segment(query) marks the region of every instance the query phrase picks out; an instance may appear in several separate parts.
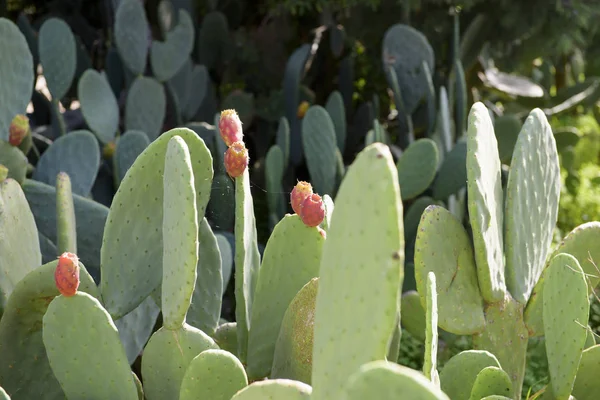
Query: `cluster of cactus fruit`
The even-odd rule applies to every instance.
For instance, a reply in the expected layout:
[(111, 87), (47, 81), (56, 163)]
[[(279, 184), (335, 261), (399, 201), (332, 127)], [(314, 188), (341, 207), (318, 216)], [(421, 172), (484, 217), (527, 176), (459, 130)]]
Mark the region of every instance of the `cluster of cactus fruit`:
[[(472, 234), (443, 206), (429, 206), (420, 219), (415, 254), (417, 292), (402, 294), (405, 258), (403, 205), (397, 170), (389, 146), (378, 142), (367, 146), (348, 168), (334, 201), (314, 193), (309, 182), (298, 182), (289, 199), (295, 214), (287, 214), (277, 223), (261, 257), (257, 249), (255, 220), (247, 165), (235, 178), (235, 276), (236, 322), (222, 321), (220, 314), (225, 255), (204, 216), (214, 174), (213, 157), (201, 137), (185, 127), (164, 132), (136, 158), (122, 182), (109, 211), (103, 235), (100, 279), (96, 282), (78, 256), (77, 220), (69, 176), (61, 172), (56, 180), (57, 259), (42, 265), (35, 221), (20, 185), (9, 177), (0, 182), (1, 212), (0, 287), (4, 308), (0, 323), (0, 384), (4, 398), (21, 399), (184, 399), (203, 398), (231, 400), (282, 399), (379, 399), (484, 400), (521, 399), (527, 338), (544, 335), (551, 382), (535, 396), (544, 399), (594, 400), (600, 392), (596, 376), (600, 366), (600, 348), (587, 326), (589, 297), (600, 280), (593, 259), (599, 259), (600, 222), (586, 223), (573, 231), (551, 252), (551, 233), (556, 220), (559, 190), (558, 159), (554, 137), (543, 113), (533, 109), (519, 134), (505, 190), (502, 186), (498, 148), (488, 111), (480, 102), (472, 106), (467, 131), (468, 211)], [(457, 354), (437, 373), (438, 328), (459, 335), (473, 335), (475, 348)], [(423, 336), (426, 348), (422, 372), (398, 364), (402, 328)], [(224, 143), (244, 143), (234, 111), (223, 113), (221, 122), (235, 129), (222, 129)], [(130, 365), (141, 356), (141, 373), (135, 373)], [(154, 331), (159, 313), (162, 317), (160, 328)]]

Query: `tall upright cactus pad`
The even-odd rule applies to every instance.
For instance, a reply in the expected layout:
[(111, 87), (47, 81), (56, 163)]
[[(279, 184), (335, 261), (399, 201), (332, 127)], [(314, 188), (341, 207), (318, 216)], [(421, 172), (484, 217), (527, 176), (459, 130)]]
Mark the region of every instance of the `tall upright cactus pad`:
[(86, 130), (77, 130), (58, 138), (42, 155), (33, 174), (32, 178), (38, 181), (54, 186), (56, 183), (56, 177), (61, 172), (66, 172), (71, 179), (73, 193), (86, 197), (89, 195), (96, 179), (100, 164), (100, 149), (97, 140), (93, 134)]
[(184, 10), (179, 10), (177, 26), (167, 33), (165, 42), (155, 41), (152, 42), (150, 53), (150, 60), (153, 72), (157, 79), (162, 82), (167, 81), (174, 76), (186, 61), (193, 49), (194, 41), (194, 27), (193, 22), (188, 12)]
[(343, 153), (345, 149), (346, 135), (346, 115), (344, 103), (341, 93), (338, 91), (333, 91), (328, 98), (325, 107), (331, 118), (335, 128), (337, 148)]
[(146, 399), (151, 400), (171, 399), (175, 400), (179, 399), (182, 380), (191, 361), (199, 354), (206, 350), (219, 348), (213, 340), (203, 332), (191, 326), (185, 324), (177, 330), (160, 329), (152, 335), (144, 350), (141, 369)]
[(595, 400), (600, 390), (600, 380), (597, 379), (598, 375), (598, 365), (600, 365), (600, 345), (595, 345), (583, 351), (573, 388), (572, 395), (579, 400)]
[(192, 400), (200, 398), (219, 400), (229, 400), (240, 390), (248, 385), (248, 380), (244, 367), (238, 359), (232, 354), (226, 351), (219, 349), (209, 349), (201, 353), (192, 360), (189, 365), (182, 381), (179, 400)]
[(180, 136), (173, 136), (169, 140), (164, 161), (163, 190), (163, 221), (162, 225), (163, 243), (162, 294), (161, 298), (162, 302), (163, 326), (168, 329), (173, 330), (183, 325), (191, 302), (197, 276), (198, 248), (198, 215), (192, 163), (189, 150), (185, 141)]
[[(109, 209), (103, 205), (84, 197), (72, 194), (75, 213), (76, 224), (78, 257), (86, 266), (89, 272), (95, 280), (99, 281), (100, 263), (100, 256), (105, 224), (107, 219)], [(57, 229), (58, 225), (57, 206), (56, 202), (57, 196), (55, 187), (33, 180), (26, 180), (22, 187), (26, 198), (33, 214), (38, 231), (54, 245), (58, 244)], [(55, 252), (52, 257), (56, 258), (59, 254)]]
[[(198, 246), (197, 276), (190, 306), (187, 316), (188, 323), (208, 334), (212, 336), (217, 328), (221, 311), (223, 290), (222, 255), (217, 238), (214, 234), (206, 218), (199, 221), (198, 242)], [(232, 260), (230, 254), (228, 259)]]
[(506, 291), (504, 274), (503, 209), (504, 200), (502, 187), (501, 168), (498, 152), (498, 147), (489, 113), (484, 104), (479, 102), (474, 104), (469, 115), (469, 124), (467, 134), (467, 178), (469, 217), (473, 233), (473, 243), (480, 291), (485, 301), (490, 302), (502, 301)]
[(303, 154), (302, 137), (302, 122), (297, 116), (297, 110), (300, 103), (300, 86), (301, 80), (304, 75), (304, 70), (311, 48), (311, 44), (304, 44), (295, 50), (287, 61), (283, 83), (283, 92), (285, 112), (285, 116), (290, 126), (290, 160), (293, 165), (297, 165), (301, 162)]
[(148, 36), (149, 28), (143, 3), (137, 0), (124, 0), (120, 2), (115, 14), (114, 37), (118, 52), (125, 65), (133, 75), (140, 75), (144, 72), (147, 60), (148, 52)]
[(302, 145), (304, 150), (304, 154), (314, 190), (321, 194), (333, 194), (335, 186), (336, 170), (336, 156), (337, 142), (335, 128), (331, 118), (323, 106), (314, 105), (309, 108), (302, 121)]
[(161, 132), (166, 113), (166, 96), (164, 87), (153, 78), (142, 76), (138, 76), (130, 86), (126, 101), (125, 110), (125, 128), (128, 130), (138, 130), (146, 133), (151, 141), (155, 140)]
[(248, 341), (247, 369), (249, 378), (253, 380), (268, 376), (271, 372), (276, 344), (284, 315), (295, 295), (313, 278), (318, 276), (323, 246), (325, 240), (316, 227), (307, 227), (297, 214), (292, 215), (288, 214), (276, 225), (267, 243), (263, 257), (259, 278), (256, 286), (251, 313), (251, 320)]
[(529, 115), (522, 128), (515, 146), (506, 190), (505, 223), (506, 282), (509, 291), (516, 300), (523, 304), (527, 302), (535, 284), (540, 276), (548, 254), (557, 217), (560, 192), (560, 169), (555, 140), (545, 114), (539, 109), (534, 109)]
[[(436, 282), (438, 290), (439, 318), (438, 323), (441, 328), (456, 334), (471, 334), (482, 331), (485, 326), (483, 300), (479, 291), (476, 267), (470, 240), (466, 231), (460, 222), (447, 210), (439, 206), (428, 206), (422, 214), (415, 244), (415, 277), (423, 308), (426, 309), (426, 278), (429, 271), (433, 271), (436, 276)], [(460, 303), (460, 307), (455, 306)]]
[(138, 399), (137, 390), (126, 355), (120, 342), (118, 332), (110, 316), (97, 299), (84, 292), (78, 292), (73, 297), (57, 296), (50, 304), (43, 318), (43, 326), (42, 335), (49, 362), (52, 370), (68, 398), (80, 398), (95, 399), (118, 398), (126, 400), (134, 400)]
[(445, 365), (440, 374), (441, 388), (452, 400), (469, 400), (472, 388), (480, 372), (487, 367), (492, 367), (501, 368), (500, 364), (496, 357), (490, 352), (479, 350), (468, 350), (457, 354), (450, 359)]
[(583, 271), (574, 257), (568, 254), (560, 253), (554, 257), (550, 263), (544, 284), (543, 313), (546, 352), (547, 354), (551, 389), (556, 399), (568, 399), (573, 388), (587, 336), (586, 326), (588, 321), (590, 304), (589, 303), (587, 285)]
[(258, 381), (246, 387), (235, 394), (230, 400), (252, 400), (275, 399), (298, 400), (309, 400), (311, 397), (312, 389), (309, 385), (296, 381), (285, 379), (276, 379), (272, 380)]
[(92, 131), (102, 143), (107, 144), (114, 140), (118, 128), (119, 120), (119, 106), (105, 74), (100, 73), (93, 69), (87, 69), (78, 81), (78, 96), (81, 106), (81, 110), (86, 122)]
[(0, 242), (0, 288), (0, 310), (1, 310), (18, 283), (31, 271), (39, 267), (42, 261), (36, 224), (20, 184), (10, 178), (0, 182), (0, 231), (2, 235)]
[(386, 69), (391, 66), (395, 70), (398, 80), (398, 84), (401, 89), (403, 102), (406, 113), (412, 114), (421, 100), (427, 93), (427, 83), (425, 78), (422, 74), (422, 63), (426, 62), (430, 70), (434, 70), (434, 52), (426, 37), (421, 33), (408, 25), (396, 24), (389, 28), (386, 32), (383, 40), (382, 51), (382, 62)]
[(431, 139), (424, 138), (411, 143), (399, 159), (397, 164), (399, 180), (403, 200), (411, 199), (423, 193), (435, 179), (438, 165), (439, 154), (435, 144)]
[(235, 178), (235, 225), (234, 229), (235, 235), (235, 284), (236, 312), (238, 346), (237, 355), (244, 364), (246, 360), (248, 348), (248, 337), (251, 326), (251, 314), (255, 289), (258, 280), (260, 267), (260, 255), (258, 250), (256, 225), (253, 202), (250, 186), (249, 172), (247, 168), (242, 176)]
[(41, 27), (39, 31), (38, 42), (38, 46), (40, 61), (49, 91), (54, 101), (58, 101), (62, 99), (69, 89), (75, 75), (77, 63), (76, 54), (76, 46), (75, 39), (70, 28), (63, 20), (54, 17), (46, 20)]
[(276, 135), (276, 144), (280, 147), (284, 154), (284, 167), (287, 168), (289, 162), (290, 154), (290, 126), (288, 121), (286, 117), (281, 117), (279, 121), (278, 129)]
[(318, 278), (313, 278), (297, 293), (285, 312), (275, 347), (270, 379), (293, 379), (311, 385), (313, 341), (314, 337), (314, 315), (318, 285)]
[(426, 377), (435, 384), (439, 386), (439, 377), (437, 369), (438, 330), (437, 326), (438, 316), (436, 277), (433, 272), (429, 272), (427, 276), (427, 298), (426, 321), (425, 359), (424, 360), (423, 372)]
[[(42, 320), (51, 301), (60, 294), (56, 286), (54, 275), (58, 261), (55, 257), (52, 262), (37, 268), (26, 275), (16, 286), (7, 304), (0, 323), (0, 381), (4, 387), (14, 400), (41, 398), (52, 400), (64, 399), (65, 395), (50, 366), (42, 336)], [(97, 287), (81, 262), (79, 291), (88, 293), (94, 296), (98, 295)]]
[(393, 399), (391, 398), (418, 400), (451, 400), (448, 396), (437, 388), (420, 373), (407, 367), (384, 361), (375, 361), (364, 364), (354, 373), (349, 378), (341, 398), (345, 400), (360, 400), (372, 397), (379, 399)]
[[(127, 173), (115, 195), (107, 220), (101, 254), (102, 266), (102, 275), (100, 285), (105, 306), (114, 318), (123, 316), (136, 307), (155, 289), (160, 285), (162, 278), (162, 264), (163, 242), (162, 232), (164, 200), (163, 189), (164, 159), (169, 141), (174, 136), (180, 136), (188, 146), (192, 164), (196, 197), (198, 219), (203, 218), (209, 195), (213, 174), (212, 158), (204, 142), (192, 131), (186, 128), (176, 128), (164, 133), (141, 153)], [(145, 277), (140, 282), (140, 276)]]
[(33, 58), (28, 46), (26, 39), (17, 26), (11, 20), (4, 18), (0, 18), (0, 35), (3, 39), (0, 43), (0, 54), (10, 55), (10, 57), (5, 57), (0, 66), (0, 104), (3, 104), (0, 108), (0, 140), (8, 141), (9, 135), (9, 127), (14, 117), (18, 114), (24, 114), (31, 98), (34, 82), (34, 73)]
[[(336, 203), (321, 260), (319, 286), (316, 302), (314, 338), (312, 384), (314, 390), (312, 396), (315, 400), (337, 398), (342, 395), (346, 380), (359, 367), (366, 362), (385, 359), (390, 341), (396, 327), (400, 301), (398, 293), (403, 281), (404, 245), (402, 214), (402, 205), (397, 173), (389, 147), (376, 143), (364, 149), (349, 168), (336, 197)], [(342, 302), (344, 308), (353, 309), (351, 313), (339, 313)]]
[(118, 138), (113, 159), (117, 181), (120, 183), (124, 178), (127, 172), (137, 158), (150, 144), (148, 137), (144, 132), (131, 130), (126, 132)]
[(62, 172), (57, 175), (56, 189), (57, 197), (56, 201), (57, 227), (57, 247), (59, 254), (66, 252), (77, 254), (77, 238), (75, 213), (71, 188), (71, 182), (69, 177), (66, 173)]

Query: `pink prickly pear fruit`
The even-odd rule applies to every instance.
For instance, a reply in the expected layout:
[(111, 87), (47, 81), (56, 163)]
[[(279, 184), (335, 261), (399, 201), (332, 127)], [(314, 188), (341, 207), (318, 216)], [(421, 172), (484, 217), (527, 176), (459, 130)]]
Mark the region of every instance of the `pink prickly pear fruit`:
[(304, 224), (310, 227), (315, 227), (321, 224), (324, 219), (326, 210), (325, 209), (325, 205), (320, 195), (314, 193), (306, 197), (302, 204), (301, 209), (300, 217)]
[(25, 115), (19, 114), (14, 117), (11, 123), (9, 129), (9, 143), (13, 146), (19, 146), (23, 141), (31, 132), (29, 120)]
[(242, 175), (246, 169), (249, 163), (249, 159), (248, 152), (243, 142), (237, 141), (232, 144), (225, 153), (224, 158), (224, 163), (226, 171), (233, 179)]
[(229, 146), (236, 142), (243, 142), (243, 137), (242, 124), (240, 119), (237, 113), (234, 109), (229, 109), (221, 112), (219, 123), (219, 128), (220, 134), (226, 145)]
[(311, 184), (305, 181), (299, 181), (293, 189), (290, 196), (290, 201), (294, 212), (299, 215), (301, 214), (301, 210), (302, 204), (307, 197), (313, 194), (313, 189)]
[(74, 253), (65, 252), (60, 256), (55, 272), (55, 282), (59, 291), (63, 296), (70, 297), (75, 295), (79, 286), (80, 280), (79, 274), (80, 270), (78, 257)]

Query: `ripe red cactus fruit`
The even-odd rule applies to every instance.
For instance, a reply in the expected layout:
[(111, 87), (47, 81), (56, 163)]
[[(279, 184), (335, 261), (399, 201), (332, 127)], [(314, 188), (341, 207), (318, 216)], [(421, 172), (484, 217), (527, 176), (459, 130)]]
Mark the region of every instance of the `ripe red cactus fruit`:
[(237, 113), (234, 109), (229, 109), (221, 112), (219, 123), (219, 128), (220, 134), (223, 140), (227, 146), (232, 146), (236, 142), (243, 142), (243, 135), (242, 124), (240, 119)]
[(324, 219), (326, 210), (324, 203), (321, 197), (317, 194), (314, 193), (306, 197), (302, 204), (301, 209), (300, 217), (304, 224), (310, 227), (315, 227), (322, 223)]
[(55, 272), (55, 282), (59, 291), (63, 296), (70, 297), (75, 295), (79, 286), (80, 280), (80, 275), (79, 277), (80, 270), (78, 256), (72, 253), (66, 252), (60, 256)]
[(302, 204), (307, 197), (313, 194), (313, 189), (311, 184), (307, 182), (303, 181), (299, 181), (293, 189), (290, 196), (290, 201), (294, 212), (299, 215), (301, 214), (301, 210)]
[(225, 153), (224, 158), (224, 162), (225, 168), (228, 174), (233, 178), (239, 177), (243, 174), (247, 167), (249, 163), (249, 157), (248, 152), (243, 142), (239, 141), (233, 143), (228, 149)]
[(19, 146), (22, 142), (31, 132), (29, 120), (25, 115), (19, 114), (14, 117), (11, 123), (9, 129), (9, 143), (13, 146)]

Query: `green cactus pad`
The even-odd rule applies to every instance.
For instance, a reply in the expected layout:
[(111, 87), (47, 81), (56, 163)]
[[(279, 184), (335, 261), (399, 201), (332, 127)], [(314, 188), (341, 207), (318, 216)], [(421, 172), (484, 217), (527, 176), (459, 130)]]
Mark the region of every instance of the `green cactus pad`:
[(277, 340), (286, 310), (298, 292), (313, 278), (319, 275), (319, 271), (322, 251), (325, 240), (321, 235), (316, 227), (306, 227), (298, 215), (288, 214), (276, 225), (265, 247), (259, 277), (254, 295), (248, 341), (247, 369), (249, 378), (253, 380), (270, 375)]
[(208, 69), (218, 68), (225, 62), (231, 53), (229, 38), (229, 29), (227, 16), (221, 12), (216, 10), (206, 13), (198, 30), (198, 36), (196, 42), (197, 51), (199, 63), (205, 65)]
[(163, 222), (162, 226), (163, 242), (163, 262), (162, 291), (161, 296), (162, 302), (163, 326), (167, 329), (174, 330), (180, 327), (185, 321), (194, 290), (197, 277), (198, 251), (198, 233), (199, 229), (196, 196), (192, 163), (188, 147), (184, 139), (178, 136), (173, 136), (169, 141), (164, 161), (163, 196)]
[(75, 75), (77, 63), (76, 56), (76, 46), (75, 39), (68, 24), (60, 19), (52, 17), (46, 20), (39, 30), (38, 43), (39, 56), (47, 86), (53, 100), (57, 101), (62, 99), (65, 95), (70, 87)]
[(114, 38), (118, 52), (125, 65), (133, 75), (140, 75), (144, 72), (147, 60), (148, 52), (148, 34), (149, 28), (143, 4), (137, 0), (124, 0), (120, 2), (116, 11), (114, 29)]
[(153, 73), (159, 81), (164, 82), (172, 78), (187, 60), (193, 48), (194, 42), (194, 27), (193, 22), (188, 12), (180, 9), (178, 15), (178, 24), (171, 31), (167, 33), (165, 42), (153, 41), (150, 50), (150, 60)]
[(77, 254), (76, 222), (71, 187), (71, 182), (69, 177), (66, 173), (62, 172), (58, 174), (56, 181), (56, 189), (57, 197), (56, 202), (57, 206), (56, 210), (57, 218), (57, 249), (59, 253), (69, 252)]
[(495, 118), (494, 123), (494, 130), (498, 145), (498, 150), (500, 159), (503, 163), (508, 164), (510, 163), (515, 145), (522, 126), (520, 119), (514, 115), (503, 115)]
[(147, 135), (144, 132), (131, 130), (126, 132), (118, 138), (113, 159), (116, 172), (116, 179), (120, 182), (124, 179), (125, 175), (140, 154), (149, 146), (150, 142)]
[(477, 376), (472, 388), (469, 400), (480, 400), (486, 397), (495, 395), (500, 396), (505, 395), (510, 396), (512, 391), (512, 383), (509, 376), (501, 368), (490, 366), (481, 370)]
[(311, 381), (314, 332), (314, 316), (318, 286), (318, 278), (313, 278), (296, 294), (285, 313), (275, 347), (270, 379), (293, 379), (310, 385)]
[(232, 353), (218, 349), (211, 349), (202, 352), (191, 361), (182, 380), (179, 400), (194, 400), (200, 398), (204, 398), (213, 400), (229, 400), (240, 390), (248, 385), (248, 380), (244, 367), (238, 359)]
[(149, 295), (138, 307), (114, 322), (118, 330), (120, 339), (125, 351), (129, 364), (133, 364), (143, 349), (151, 335), (157, 319), (160, 309), (153, 300)]
[(420, 297), (417, 291), (412, 290), (407, 292), (402, 295), (401, 306), (401, 323), (403, 328), (407, 330), (410, 334), (412, 336), (425, 343), (426, 335), (426, 327), (428, 323), (426, 320), (426, 313), (421, 303)]
[(137, 391), (125, 353), (120, 342), (117, 329), (109, 315), (97, 299), (84, 292), (79, 292), (72, 297), (58, 296), (49, 305), (43, 319), (43, 341), (52, 371), (68, 398), (104, 399), (108, 398), (137, 399)]
[(26, 198), (19, 183), (10, 178), (0, 182), (0, 231), (2, 235), (0, 242), (0, 295), (0, 311), (19, 281), (23, 279), (27, 274), (40, 266), (42, 261), (38, 234), (34, 218)]
[(222, 293), (224, 293), (230, 280), (233, 267), (233, 250), (232, 246), (229, 241), (224, 235), (220, 234), (215, 234), (221, 257), (221, 271), (223, 288), (222, 289)]
[(196, 197), (198, 219), (204, 218), (204, 211), (208, 202), (213, 173), (212, 158), (203, 141), (192, 131), (186, 128), (176, 128), (164, 133), (140, 154), (121, 183), (114, 197), (106, 224), (101, 254), (102, 264), (102, 276), (100, 284), (103, 300), (107, 309), (116, 320), (135, 308), (156, 288), (160, 285), (162, 279), (163, 251), (163, 180), (165, 155), (170, 137), (180, 136), (188, 146), (192, 164)]
[(281, 117), (279, 121), (278, 129), (276, 135), (276, 143), (282, 150), (284, 154), (284, 166), (287, 168), (289, 162), (290, 152), (290, 126), (288, 121), (286, 117)]
[(436, 175), (438, 163), (438, 151), (434, 141), (430, 139), (424, 138), (416, 141), (409, 145), (400, 158), (397, 165), (401, 191), (403, 200), (407, 200), (416, 197), (425, 191), (433, 181)]
[(42, 263), (46, 263), (50, 262), (55, 259), (59, 253), (55, 244), (47, 237), (38, 231), (39, 240), (40, 244), (40, 249), (42, 257)]
[(35, 180), (55, 186), (58, 173), (63, 172), (67, 173), (71, 179), (73, 193), (85, 197), (89, 195), (97, 176), (100, 164), (100, 149), (96, 137), (90, 132), (86, 130), (77, 130), (60, 137), (43, 153), (37, 165), (32, 177)]
[(473, 105), (469, 114), (467, 136), (467, 183), (469, 202), (468, 201), (469, 218), (473, 234), (473, 243), (479, 286), (483, 299), (488, 302), (496, 302), (503, 300), (506, 290), (504, 275), (503, 208), (504, 200), (502, 187), (501, 168), (498, 152), (498, 148), (491, 119), (488, 110), (480, 101)]
[(278, 145), (273, 145), (267, 153), (265, 161), (266, 188), (267, 190), (267, 199), (270, 212), (276, 214), (278, 220), (282, 217), (285, 212), (285, 207), (283, 197), (282, 181), (285, 170), (284, 164), (285, 158), (283, 151)]
[[(51, 301), (60, 294), (56, 286), (54, 274), (58, 261), (55, 256), (53, 261), (35, 269), (29, 273), (18, 283), (6, 305), (0, 324), (0, 380), (7, 392), (12, 394), (14, 400), (41, 399), (65, 399), (64, 394), (50, 367), (42, 337), (42, 319)], [(94, 296), (98, 295), (97, 287), (80, 261), (80, 285), (78, 290), (87, 292)]]
[[(438, 291), (439, 317), (438, 326), (450, 332), (461, 335), (470, 334), (482, 331), (485, 326), (483, 303), (479, 289), (477, 278), (477, 273), (470, 238), (461, 223), (447, 210), (439, 206), (428, 206), (423, 213), (415, 244), (415, 278), (423, 307), (426, 308), (426, 276), (431, 270), (436, 274)], [(460, 303), (460, 307), (455, 306)]]
[(325, 208), (325, 217), (321, 225), (322, 229), (326, 231), (328, 231), (331, 224), (331, 219), (335, 206), (331, 196), (330, 196), (326, 194), (322, 197)]
[(213, 334), (217, 328), (221, 311), (223, 289), (222, 274), (222, 263), (219, 245), (217, 240), (206, 218), (200, 220), (198, 236), (198, 246), (197, 276), (190, 306), (187, 315), (187, 322), (191, 325), (201, 330), (209, 335)]
[(210, 84), (210, 77), (207, 68), (203, 65), (194, 65), (191, 73), (189, 86), (194, 89), (190, 94), (182, 110), (183, 116), (187, 121), (193, 119), (204, 101)]
[(426, 308), (425, 352), (423, 372), (426, 377), (435, 384), (439, 386), (439, 378), (437, 368), (438, 331), (438, 306), (437, 301), (436, 278), (434, 272), (429, 271), (427, 278), (427, 292), (426, 296), (427, 310)]
[(179, 399), (181, 384), (190, 362), (199, 354), (206, 350), (219, 348), (215, 342), (203, 332), (186, 324), (176, 330), (168, 330), (163, 327), (153, 334), (144, 350), (141, 368), (144, 385), (145, 396), (149, 400)]
[(237, 325), (238, 349), (236, 353), (242, 362), (246, 362), (248, 347), (248, 341), (251, 319), (254, 294), (259, 275), (260, 265), (260, 255), (258, 250), (256, 225), (253, 202), (250, 185), (249, 172), (247, 168), (241, 177), (235, 178), (235, 225), (234, 229), (235, 235), (235, 289), (236, 309), (235, 313)]
[(426, 196), (422, 196), (414, 200), (408, 209), (404, 218), (405, 234), (405, 238), (407, 243), (414, 242), (417, 234), (418, 228), (422, 215), (424, 211), (428, 206), (437, 204), (439, 203), (431, 198)]
[(450, 400), (450, 398), (436, 387), (419, 372), (403, 366), (394, 363), (383, 361), (375, 361), (364, 364), (354, 373), (349, 377), (343, 394), (340, 398), (346, 400), (361, 400), (369, 398), (386, 399), (436, 400)]
[(543, 318), (546, 350), (552, 391), (557, 399), (568, 398), (571, 393), (587, 337), (587, 326), (590, 305), (588, 297), (587, 285), (583, 271), (574, 257), (568, 254), (560, 253), (551, 260), (544, 283), (543, 310)]
[(0, 140), (8, 141), (9, 135), (9, 127), (14, 117), (18, 114), (25, 114), (27, 106), (30, 101), (34, 83), (34, 73), (33, 58), (29, 50), (27, 42), (25, 38), (17, 26), (11, 20), (4, 18), (0, 18), (0, 35), (3, 39), (0, 43), (0, 54), (9, 55), (11, 57), (4, 57), (3, 61), (0, 66), (0, 101), (1, 106), (0, 109)]
[(328, 98), (325, 107), (331, 118), (335, 129), (337, 146), (340, 151), (343, 152), (345, 148), (346, 136), (346, 116), (343, 98), (339, 91), (333, 91)]
[(0, 389), (0, 400), (11, 400), (11, 398), (1, 386)]
[(432, 186), (433, 192), (433, 198), (437, 200), (445, 200), (450, 196), (457, 193), (467, 185), (467, 170), (466, 166), (467, 152), (467, 143), (465, 139), (457, 142), (450, 152), (445, 155), (437, 176)]
[[(91, 275), (98, 281), (100, 268), (100, 254), (103, 238), (104, 228), (109, 211), (107, 207), (89, 199), (73, 194), (77, 235), (78, 258), (86, 265)], [(56, 212), (57, 208), (56, 200), (57, 196), (55, 187), (32, 180), (26, 180), (22, 187), (34, 217), (39, 232), (49, 239), (51, 243), (58, 243), (57, 232), (58, 221)], [(59, 255), (55, 252), (54, 257)]]
[(391, 66), (394, 69), (397, 76), (398, 84), (402, 91), (402, 99), (404, 106), (404, 111), (408, 114), (412, 114), (420, 102), (428, 92), (426, 80), (422, 75), (422, 63), (426, 62), (430, 70), (434, 70), (434, 52), (425, 35), (410, 26), (401, 24), (395, 24), (387, 30), (383, 39), (382, 52), (382, 62), (386, 69)]
[(454, 61), (454, 97), (455, 101), (454, 114), (456, 136), (459, 137), (464, 134), (464, 129), (467, 118), (467, 104), (468, 100), (467, 91), (467, 85), (463, 66), (460, 59), (457, 57)]
[[(404, 245), (402, 217), (403, 213), (397, 170), (388, 146), (377, 143), (369, 146), (359, 153), (341, 184), (336, 199), (336, 203), (327, 239), (324, 244), (319, 276), (319, 290), (317, 295), (315, 316), (312, 383), (314, 400), (337, 398), (342, 394), (347, 377), (365, 362), (385, 359), (390, 341), (396, 328), (400, 302), (400, 294), (404, 273)], [(339, 313), (340, 308), (351, 309), (352, 313)]]
[(225, 350), (234, 354), (237, 352), (237, 327), (235, 322), (227, 322), (218, 326), (215, 332), (212, 336), (219, 347), (223, 350)]
[(453, 400), (469, 400), (472, 388), (478, 376), (483, 369), (487, 367), (492, 367), (501, 368), (499, 361), (492, 353), (482, 350), (468, 350), (459, 353), (452, 357), (445, 365), (440, 374), (441, 389), (445, 393)]
[(7, 141), (0, 140), (0, 163), (8, 169), (7, 177), (16, 180), (20, 185), (24, 182), (26, 178), (28, 164), (28, 160), (24, 153), (18, 148), (11, 145)]
[(276, 379), (272, 380), (258, 381), (246, 387), (235, 394), (230, 400), (262, 400), (275, 399), (298, 400), (308, 400), (311, 398), (312, 388), (308, 385), (297, 381), (285, 379)]
[(288, 60), (286, 66), (283, 82), (283, 92), (285, 115), (290, 125), (290, 161), (295, 166), (299, 164), (302, 160), (303, 155), (302, 136), (302, 122), (297, 116), (297, 110), (300, 103), (300, 87), (305, 68), (311, 49), (311, 44), (305, 43), (296, 48)]
[(336, 174), (336, 155), (337, 143), (335, 127), (331, 118), (323, 106), (314, 105), (308, 109), (302, 121), (302, 144), (306, 161), (314, 191), (321, 195), (326, 194), (333, 194), (334, 190)]
[(516, 143), (511, 164), (506, 192), (505, 225), (506, 282), (509, 291), (516, 300), (523, 304), (527, 302), (535, 284), (542, 272), (550, 246), (557, 217), (560, 192), (560, 172), (559, 161), (554, 138), (546, 117), (541, 109), (533, 109), (524, 124)]
[(433, 137), (440, 151), (441, 154), (440, 161), (451, 151), (453, 138), (452, 137), (452, 123), (450, 115), (449, 102), (448, 96), (446, 88), (443, 85), (440, 89), (439, 98), (439, 103), (438, 122), (436, 126), (436, 130)]
[(578, 400), (595, 400), (600, 392), (600, 381), (598, 378), (598, 365), (600, 365), (600, 345), (595, 345), (583, 351), (581, 357), (579, 367), (573, 388), (572, 395)]
[(106, 144), (114, 140), (119, 124), (119, 106), (105, 74), (102, 74), (93, 69), (87, 69), (78, 81), (78, 96), (81, 106), (81, 110), (86, 122), (92, 131), (102, 143)]
[(164, 88), (159, 82), (152, 78), (139, 75), (131, 85), (128, 92), (125, 109), (125, 126), (126, 130), (137, 130), (145, 132), (148, 136), (150, 141), (154, 141), (162, 131), (163, 124), (166, 113), (166, 94)]

